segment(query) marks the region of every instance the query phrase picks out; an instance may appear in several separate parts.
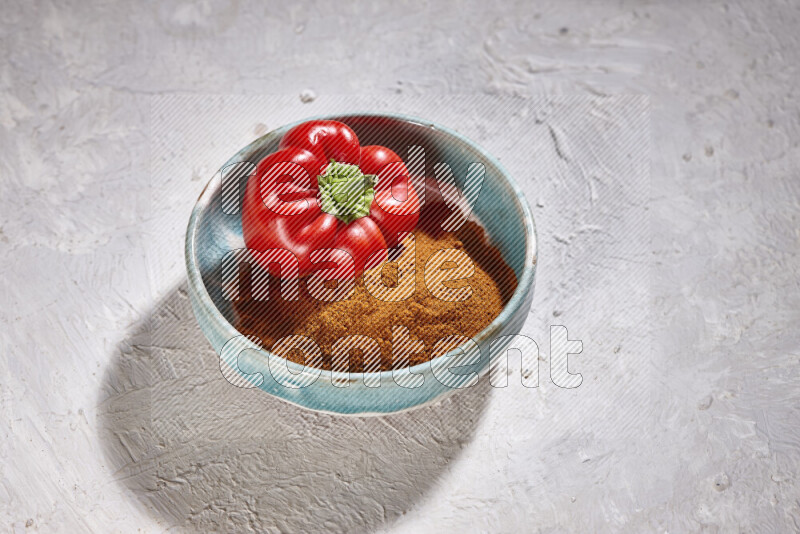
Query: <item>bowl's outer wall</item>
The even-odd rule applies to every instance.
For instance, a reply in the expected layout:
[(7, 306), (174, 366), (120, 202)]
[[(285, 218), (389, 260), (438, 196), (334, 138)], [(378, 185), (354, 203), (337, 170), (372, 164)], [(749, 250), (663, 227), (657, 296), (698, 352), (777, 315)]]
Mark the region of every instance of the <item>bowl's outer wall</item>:
[[(470, 142), (454, 133), (419, 120), (366, 115), (328, 117), (347, 123), (355, 130), (362, 145), (383, 144), (403, 156), (412, 144), (425, 148), (426, 175), (433, 176), (434, 163), (444, 162), (450, 165), (458, 183), (463, 183), (468, 164), (475, 162), (483, 163), (486, 171), (483, 188), (473, 210), (494, 244), (514, 271), (521, 284), (502, 315), (475, 338), (482, 350), (479, 364), (462, 367), (456, 373), (485, 373), (490, 362), (489, 343), (501, 337), (519, 333), (528, 314), (532, 301), (536, 243), (532, 219), (524, 197), (499, 165)], [(192, 307), (202, 330), (218, 354), (231, 339), (240, 335), (232, 326), (233, 315), (230, 303), (222, 294), (220, 281), (222, 260), (230, 251), (244, 248), (239, 208), (247, 177), (246, 171), (266, 155), (276, 150), (279, 140), (290, 125), (263, 136), (241, 151), (222, 167), (234, 180), (239, 173), (239, 197), (234, 206), (229, 197), (223, 200), (220, 173), (210, 182), (194, 210), (187, 235), (187, 266)], [(332, 372), (305, 369), (289, 361), (288, 368), (295, 374), (286, 374), (286, 361), (245, 342), (252, 349), (239, 353), (238, 370), (262, 390), (291, 402), (311, 409), (344, 414), (375, 414), (396, 412), (425, 404), (456, 390), (441, 383), (433, 374), (432, 364), (437, 371), (447, 367), (447, 355), (403, 372), (420, 373), (425, 379), (420, 387), (410, 388), (397, 385), (390, 372), (381, 373), (380, 387), (367, 387), (361, 374), (352, 373), (346, 382), (338, 372), (332, 381)], [(273, 371), (280, 381), (300, 384), (318, 378), (304, 387), (287, 387), (276, 381)], [(491, 348), (498, 356), (509, 344), (501, 341)], [(275, 372), (282, 366), (284, 373)]]

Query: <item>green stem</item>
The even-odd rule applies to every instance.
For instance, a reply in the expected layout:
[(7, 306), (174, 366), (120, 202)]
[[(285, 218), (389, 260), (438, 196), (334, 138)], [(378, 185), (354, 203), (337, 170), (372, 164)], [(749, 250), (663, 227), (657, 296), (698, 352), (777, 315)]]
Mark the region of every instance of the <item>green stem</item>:
[(333, 215), (345, 223), (349, 223), (368, 214), (374, 197), (374, 188), (377, 183), (377, 175), (364, 175), (357, 165), (342, 164), (331, 160), (324, 173), (318, 177), (319, 191), (319, 202), (321, 210)]

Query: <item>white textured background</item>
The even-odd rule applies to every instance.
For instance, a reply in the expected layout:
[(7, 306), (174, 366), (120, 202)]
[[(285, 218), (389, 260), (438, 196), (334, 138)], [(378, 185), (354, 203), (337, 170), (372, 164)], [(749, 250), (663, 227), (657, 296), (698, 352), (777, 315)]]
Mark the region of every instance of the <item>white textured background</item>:
[[(166, 530), (439, 532), (443, 531), (791, 531), (800, 528), (798, 401), (800, 229), (798, 70), (799, 9), (790, 2), (730, 3), (557, 2), (498, 5), (484, 3), (293, 3), (288, 7), (230, 0), (193, 4), (169, 0), (150, 7), (131, 3), (29, 2), (0, 6), (0, 269), (0, 425), (0, 528), (23, 532), (158, 532)], [(526, 327), (547, 355), (546, 326), (564, 323), (585, 345), (573, 368), (585, 374), (582, 387), (565, 392), (549, 383), (545, 364), (539, 390), (468, 391), (432, 408), (392, 418), (361, 420), (318, 416), (223, 383), (189, 310), (180, 280), (182, 228), (165, 223), (187, 217), (193, 198), (176, 194), (171, 211), (150, 180), (151, 96), (175, 93), (277, 95), (294, 97), (297, 115), (325, 113), (333, 95), (367, 95), (384, 104), (402, 96), (436, 111), (450, 94), (516, 96), (578, 94), (592, 121), (614, 120), (621, 92), (647, 95), (650, 109), (651, 175), (648, 209), (652, 239), (643, 258), (623, 241), (634, 203), (612, 211), (615, 166), (590, 150), (620, 138), (600, 136), (595, 145), (570, 127), (570, 109), (536, 105), (527, 143), (552, 171), (520, 178), (520, 161), (508, 163), (527, 190), (541, 234), (541, 260), (533, 311)], [(175, 191), (198, 192), (223, 157), (282, 121), (267, 114), (221, 128), (205, 151), (176, 136)], [(502, 140), (503, 130), (523, 131), (523, 121), (465, 114), (464, 130), (495, 153), (513, 154)], [(648, 272), (644, 306), (621, 309), (613, 305), (642, 282), (614, 272)], [(649, 317), (653, 350), (636, 350), (643, 336), (628, 319)], [(308, 89), (319, 97), (304, 106), (298, 95)], [(578, 207), (566, 210), (564, 194), (573, 194)]]

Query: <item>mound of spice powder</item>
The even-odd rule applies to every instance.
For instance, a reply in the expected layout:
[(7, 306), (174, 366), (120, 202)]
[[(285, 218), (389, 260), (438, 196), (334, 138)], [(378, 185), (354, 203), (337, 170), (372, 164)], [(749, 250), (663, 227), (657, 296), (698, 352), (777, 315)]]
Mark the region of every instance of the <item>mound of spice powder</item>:
[[(300, 284), (299, 300), (286, 300), (282, 297), (279, 280), (270, 278), (268, 299), (259, 301), (252, 298), (250, 283), (250, 268), (242, 265), (240, 299), (233, 301), (237, 329), (245, 335), (258, 338), (264, 348), (269, 349), (281, 338), (294, 335), (308, 336), (322, 349), (322, 359), (312, 363), (328, 371), (333, 367), (332, 346), (340, 338), (351, 335), (368, 336), (376, 341), (380, 349), (380, 364), (376, 369), (373, 358), (365, 363), (363, 351), (354, 347), (349, 354), (349, 371), (364, 372), (366, 363), (369, 371), (392, 370), (392, 348), (393, 326), (406, 327), (411, 339), (424, 342), (424, 351), (410, 353), (403, 364), (412, 366), (431, 359), (436, 341), (454, 335), (473, 338), (497, 317), (516, 289), (517, 281), (513, 270), (505, 263), (497, 249), (486, 240), (483, 229), (471, 220), (454, 233), (436, 232), (420, 227), (415, 233), (415, 269), (416, 283), (413, 293), (405, 300), (388, 302), (375, 297), (368, 291), (363, 276), (358, 280), (350, 298), (335, 302), (320, 301), (310, 296), (303, 279)], [(435, 253), (444, 249), (462, 249), (474, 263), (474, 272), (471, 277), (444, 283), (446, 287), (457, 288), (469, 285), (473, 293), (464, 301), (447, 301), (433, 295), (425, 283), (426, 261)], [(384, 266), (381, 274), (384, 284), (390, 288), (397, 284), (398, 268), (391, 261)], [(301, 365), (311, 365), (302, 351), (295, 349), (281, 355)], [(344, 370), (337, 362), (336, 371)]]

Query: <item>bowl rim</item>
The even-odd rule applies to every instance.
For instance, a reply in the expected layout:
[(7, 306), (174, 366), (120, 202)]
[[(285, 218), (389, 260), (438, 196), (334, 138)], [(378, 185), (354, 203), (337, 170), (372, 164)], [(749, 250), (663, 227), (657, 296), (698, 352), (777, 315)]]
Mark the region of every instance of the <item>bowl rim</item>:
[[(528, 202), (521, 188), (504, 166), (481, 146), (452, 129), (432, 121), (406, 114), (371, 111), (332, 113), (313, 116), (283, 125), (259, 137), (240, 150), (223, 164), (203, 189), (192, 210), (187, 229), (185, 241), (185, 260), (189, 283), (193, 292), (199, 299), (209, 318), (230, 335), (229, 340), (244, 335), (227, 320), (214, 303), (205, 286), (198, 266), (195, 243), (200, 216), (221, 184), (221, 180), (216, 180), (216, 175), (223, 169), (242, 160), (242, 156), (254, 151), (254, 146), (262, 143), (265, 138), (284, 133), (293, 127), (310, 120), (333, 120), (360, 117), (388, 118), (433, 128), (447, 134), (470, 147), (497, 168), (511, 189), (522, 211), (524, 225), (526, 249), (522, 275), (518, 281), (517, 288), (498, 316), (472, 339), (480, 347), (488, 340), (492, 339), (523, 305), (534, 284), (538, 255), (538, 239), (535, 222)], [(309, 385), (313, 384), (323, 373), (329, 373), (331, 382), (336, 381), (354, 383), (363, 382), (365, 376), (378, 377), (381, 382), (385, 379), (391, 379), (395, 372), (407, 372), (411, 374), (424, 374), (428, 370), (447, 362), (449, 357), (465, 345), (460, 345), (445, 354), (413, 366), (399, 369), (373, 372), (345, 372), (326, 370), (319, 367), (302, 366), (292, 361), (274, 354), (245, 337), (246, 342), (255, 350), (264, 353), (267, 357), (282, 361), (290, 369), (295, 368), (290, 373), (294, 379), (302, 380), (304, 375), (312, 373), (315, 377)], [(484, 366), (479, 372), (481, 376), (490, 366)], [(237, 373), (244, 374), (238, 368)]]

